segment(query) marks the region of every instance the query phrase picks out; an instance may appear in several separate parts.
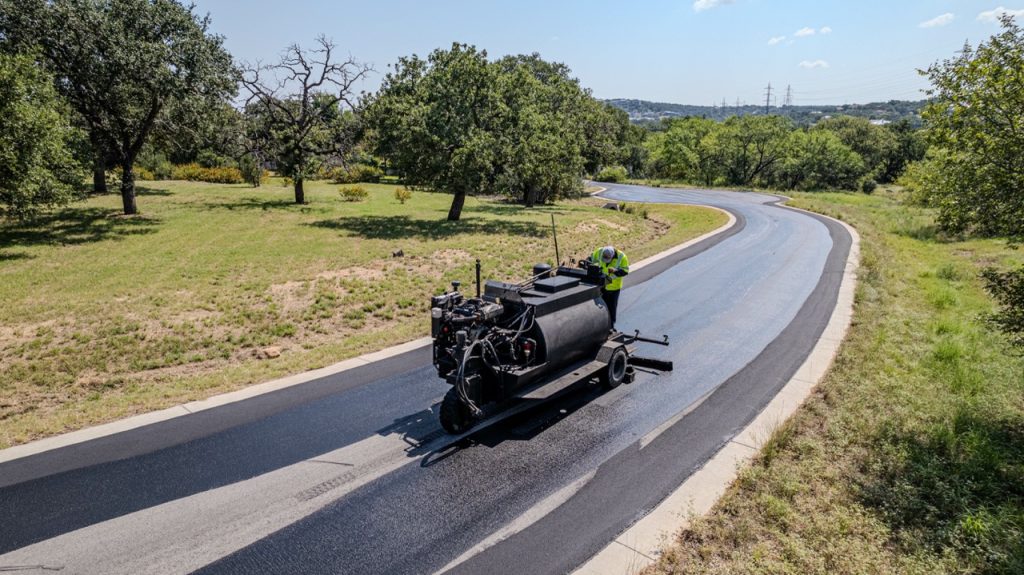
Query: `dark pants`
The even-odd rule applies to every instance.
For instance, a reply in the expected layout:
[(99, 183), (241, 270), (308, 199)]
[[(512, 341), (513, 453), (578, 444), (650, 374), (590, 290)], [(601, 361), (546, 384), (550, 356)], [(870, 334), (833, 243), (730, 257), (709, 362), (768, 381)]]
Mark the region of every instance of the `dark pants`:
[(601, 291), (602, 297), (608, 308), (612, 326), (613, 328), (616, 321), (617, 306), (621, 290), (608, 290), (602, 289)]

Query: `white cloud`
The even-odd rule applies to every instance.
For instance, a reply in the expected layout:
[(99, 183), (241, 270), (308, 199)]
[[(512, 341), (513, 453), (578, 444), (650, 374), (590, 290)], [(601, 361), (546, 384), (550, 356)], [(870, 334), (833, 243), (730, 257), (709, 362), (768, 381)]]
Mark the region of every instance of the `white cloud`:
[(799, 62), (799, 67), (807, 69), (823, 68), (827, 68), (830, 66), (826, 61), (818, 59), (820, 60), (810, 61), (806, 60)]
[(818, 32), (823, 35), (829, 34), (833, 31), (832, 30), (829, 26), (826, 26), (821, 28)]
[(920, 23), (919, 28), (929, 28), (945, 26), (954, 20), (954, 13), (945, 13), (929, 20)]
[(715, 8), (721, 5), (732, 4), (736, 1), (734, 0), (694, 0), (693, 7), (694, 11), (699, 12)]
[(1008, 14), (1014, 18), (1016, 18), (1024, 16), (1024, 9), (1008, 9), (1002, 6), (995, 8), (995, 9), (979, 13), (976, 19), (979, 21), (996, 23), (1003, 14)]
[(816, 33), (815, 29), (809, 27), (805, 27), (794, 33), (794, 36), (799, 37), (810, 36)]
[(768, 45), (775, 45), (780, 43), (786, 39), (786, 36), (776, 36), (778, 37), (773, 37), (768, 41)]

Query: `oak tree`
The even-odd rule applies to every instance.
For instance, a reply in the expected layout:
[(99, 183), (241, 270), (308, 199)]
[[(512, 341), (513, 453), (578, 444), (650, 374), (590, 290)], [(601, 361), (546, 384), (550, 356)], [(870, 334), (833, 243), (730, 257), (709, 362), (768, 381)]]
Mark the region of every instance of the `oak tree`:
[(294, 43), (286, 49), (276, 64), (245, 64), (242, 68), (242, 84), (248, 93), (245, 105), (250, 117), (258, 119), (260, 134), (270, 142), (280, 173), (293, 180), (295, 203), (305, 204), (304, 181), (316, 173), (324, 160), (330, 156), (344, 157), (353, 146), (356, 133), (353, 112), (357, 105), (355, 87), (373, 68), (351, 58), (337, 59), (335, 44), (321, 35), (314, 50), (305, 50)]

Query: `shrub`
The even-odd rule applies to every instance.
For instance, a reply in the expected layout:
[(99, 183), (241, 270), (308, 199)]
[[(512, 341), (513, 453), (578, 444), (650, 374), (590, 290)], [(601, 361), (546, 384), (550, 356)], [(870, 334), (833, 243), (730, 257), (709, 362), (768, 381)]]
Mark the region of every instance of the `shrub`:
[(866, 194), (872, 194), (876, 190), (877, 186), (877, 182), (873, 179), (865, 179), (861, 185), (861, 191)]
[(229, 158), (222, 156), (211, 150), (205, 149), (199, 152), (196, 157), (196, 163), (206, 168), (231, 167), (236, 167), (236, 162)]
[(343, 186), (339, 188), (339, 192), (343, 201), (351, 202), (355, 202), (364, 200), (368, 197), (369, 193), (363, 186)]
[(254, 187), (258, 187), (267, 180), (268, 173), (252, 155), (245, 155), (239, 162), (239, 169), (245, 181)]
[(237, 168), (227, 167), (219, 167), (207, 168), (195, 163), (174, 166), (172, 178), (177, 180), (200, 181), (214, 183), (234, 184), (243, 183), (244, 181), (241, 171)]
[(403, 205), (407, 200), (411, 199), (412, 192), (405, 188), (396, 188), (394, 192), (394, 197)]
[(337, 166), (329, 169), (326, 173), (328, 179), (335, 183), (341, 184), (364, 183), (378, 183), (383, 176), (383, 171), (375, 166), (364, 164), (355, 164), (347, 167), (341, 166)]
[(163, 153), (157, 152), (150, 150), (144, 150), (138, 157), (136, 161), (135, 172), (137, 178), (143, 180), (164, 180), (171, 179), (173, 175), (174, 166)]
[(984, 270), (982, 276), (986, 283), (986, 290), (1001, 304), (1001, 309), (990, 316), (990, 321), (1010, 337), (1014, 345), (1024, 348), (1024, 267), (1016, 270), (1008, 271), (1001, 271), (991, 268)]
[(648, 219), (649, 215), (649, 211), (647, 207), (640, 205), (639, 206), (622, 202), (619, 205), (619, 210), (628, 214), (638, 215), (644, 219)]
[(596, 181), (613, 183), (622, 182), (626, 180), (628, 176), (626, 169), (621, 166), (609, 166), (600, 170), (600, 171), (595, 177)]

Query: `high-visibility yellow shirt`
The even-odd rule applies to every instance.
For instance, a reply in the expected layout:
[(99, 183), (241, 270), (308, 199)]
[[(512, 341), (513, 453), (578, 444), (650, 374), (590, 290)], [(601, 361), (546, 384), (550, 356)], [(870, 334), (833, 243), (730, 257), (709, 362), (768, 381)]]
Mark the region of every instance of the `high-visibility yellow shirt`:
[(622, 290), (622, 277), (616, 276), (612, 273), (617, 269), (621, 269), (627, 272), (629, 271), (629, 264), (627, 256), (621, 250), (616, 250), (616, 255), (607, 265), (602, 261), (601, 254), (602, 248), (598, 247), (591, 257), (591, 261), (599, 266), (603, 274), (613, 277), (613, 280), (603, 288), (609, 291)]

